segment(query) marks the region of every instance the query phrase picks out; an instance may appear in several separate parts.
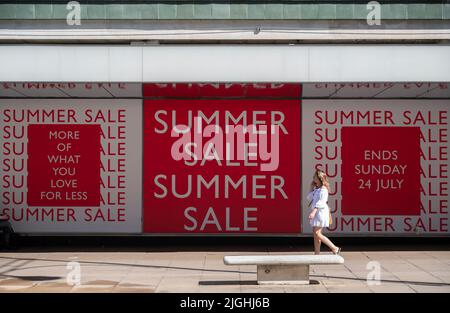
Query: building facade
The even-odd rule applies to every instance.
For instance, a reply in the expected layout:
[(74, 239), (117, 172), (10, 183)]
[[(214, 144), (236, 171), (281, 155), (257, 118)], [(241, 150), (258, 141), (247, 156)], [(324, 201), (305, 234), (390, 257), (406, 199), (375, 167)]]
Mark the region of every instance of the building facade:
[(450, 96), (450, 3), (446, 1), (250, 1), (152, 1), (44, 1), (0, 1), (0, 213), (7, 216), (18, 234), (53, 234), (243, 236), (306, 236), (312, 232), (308, 222), (309, 207), (306, 199), (315, 168), (323, 169), (330, 178), (329, 206), (334, 219), (328, 233), (341, 236), (449, 236), (449, 147), (448, 143)]

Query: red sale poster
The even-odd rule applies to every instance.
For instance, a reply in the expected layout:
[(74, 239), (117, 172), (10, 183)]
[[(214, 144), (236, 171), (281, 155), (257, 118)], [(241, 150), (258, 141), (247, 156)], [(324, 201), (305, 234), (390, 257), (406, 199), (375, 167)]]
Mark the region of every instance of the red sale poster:
[[(302, 164), (303, 182), (308, 182), (316, 168), (324, 170), (328, 175), (330, 186), (328, 204), (332, 210), (333, 224), (327, 231), (332, 233), (358, 235), (371, 234), (379, 235), (392, 234), (419, 235), (424, 234), (437, 235), (450, 233), (449, 222), (449, 183), (448, 130), (450, 101), (444, 100), (418, 99), (414, 100), (343, 99), (311, 100), (302, 101)], [(311, 232), (308, 220), (308, 210), (303, 210), (303, 233)], [(302, 193), (304, 198), (308, 192), (308, 185), (304, 183)]]
[[(207, 93), (211, 98), (175, 98), (144, 100), (144, 181), (143, 185), (144, 203), (144, 233), (300, 233), (300, 109), (299, 86), (296, 87), (298, 97), (292, 98), (289, 94), (283, 99), (270, 99), (270, 90), (259, 93), (257, 89), (245, 86), (245, 93), (255, 95), (251, 98), (244, 98), (240, 88), (232, 89), (238, 98), (224, 99), (225, 86), (219, 86), (219, 94)], [(202, 93), (202, 88), (196, 85), (194, 97)], [(143, 90), (158, 90), (156, 85)], [(182, 86), (183, 97), (188, 87)]]
[(342, 215), (420, 215), (420, 128), (416, 127), (341, 127), (342, 153)]
[(27, 199), (28, 205), (35, 206), (99, 206), (100, 202), (100, 125), (62, 125), (54, 124), (48, 125), (30, 124), (28, 128), (28, 190)]
[(140, 233), (142, 229), (142, 198), (141, 194), (142, 170), (142, 102), (138, 100), (110, 99), (1, 99), (0, 104), (0, 200), (1, 204), (0, 213), (8, 219), (16, 233)]

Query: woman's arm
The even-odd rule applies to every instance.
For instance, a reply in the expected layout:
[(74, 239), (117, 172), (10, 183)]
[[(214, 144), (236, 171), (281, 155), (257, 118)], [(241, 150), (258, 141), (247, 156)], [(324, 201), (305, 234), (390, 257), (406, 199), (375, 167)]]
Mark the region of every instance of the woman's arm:
[(317, 213), (317, 208), (314, 208), (311, 212), (308, 217), (310, 220), (314, 218), (316, 213)]

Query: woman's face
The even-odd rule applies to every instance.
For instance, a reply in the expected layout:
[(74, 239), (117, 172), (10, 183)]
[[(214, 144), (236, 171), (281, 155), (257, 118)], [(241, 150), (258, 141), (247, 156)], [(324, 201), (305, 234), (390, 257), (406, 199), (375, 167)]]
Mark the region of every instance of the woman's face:
[(314, 175), (313, 178), (313, 180), (316, 186), (320, 186), (321, 184), (321, 182), (317, 175)]

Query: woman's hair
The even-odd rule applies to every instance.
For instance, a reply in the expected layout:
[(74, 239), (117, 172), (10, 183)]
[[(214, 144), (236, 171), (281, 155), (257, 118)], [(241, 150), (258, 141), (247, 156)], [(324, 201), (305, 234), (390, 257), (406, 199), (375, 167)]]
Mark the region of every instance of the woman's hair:
[(325, 172), (319, 169), (318, 168), (315, 172), (315, 176), (317, 176), (320, 181), (323, 184), (321, 185), (326, 187), (329, 192), (330, 190), (328, 179), (328, 177)]

